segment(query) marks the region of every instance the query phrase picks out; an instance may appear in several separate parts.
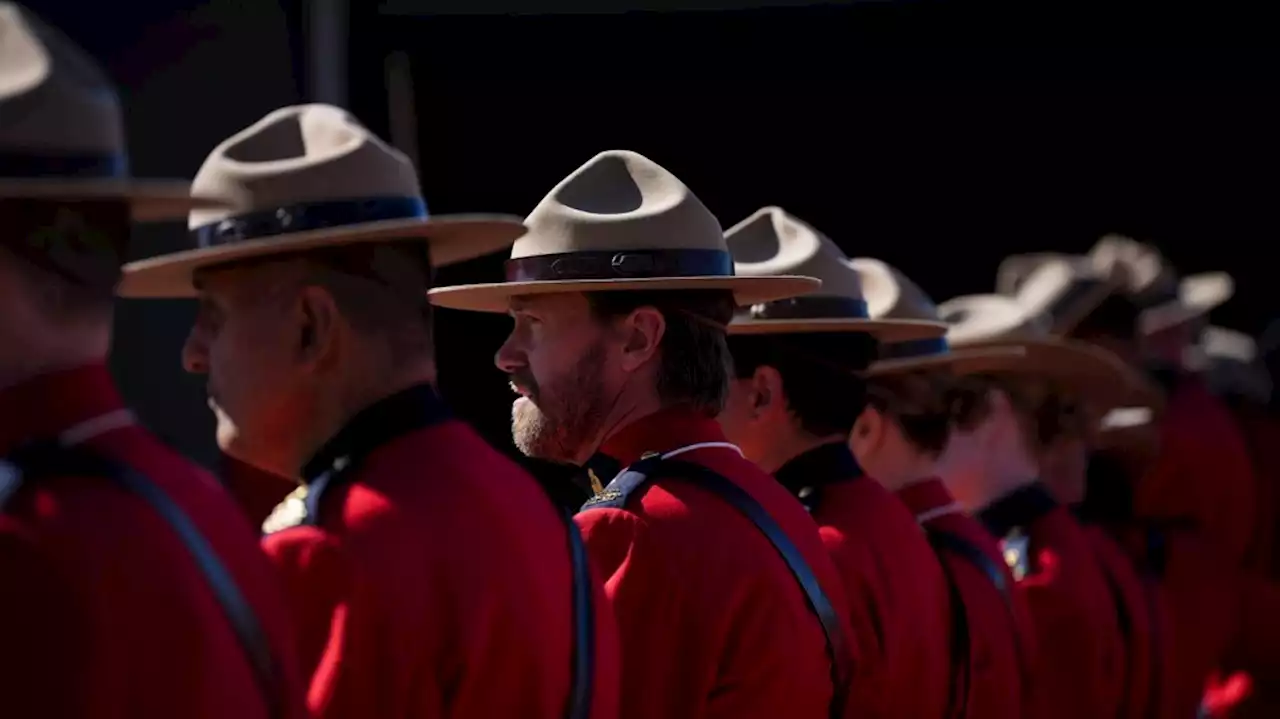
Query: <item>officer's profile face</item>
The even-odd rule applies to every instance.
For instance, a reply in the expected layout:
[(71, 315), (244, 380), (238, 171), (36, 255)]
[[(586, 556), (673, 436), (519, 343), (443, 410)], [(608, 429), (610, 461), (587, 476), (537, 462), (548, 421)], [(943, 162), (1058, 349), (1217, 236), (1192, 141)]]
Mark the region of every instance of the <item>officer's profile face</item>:
[(621, 380), (616, 367), (619, 339), (593, 312), (584, 294), (576, 293), (539, 295), (512, 298), (509, 312), (514, 322), (511, 333), (495, 355), (495, 365), (508, 375), (513, 391), (520, 395), (512, 405), (512, 432), (515, 445), (528, 456), (564, 462), (581, 463), (595, 449), (604, 422), (615, 401)]
[(297, 471), (289, 452), (298, 444), (296, 435), (306, 427), (308, 410), (307, 391), (316, 379), (307, 371), (309, 320), (306, 312), (300, 311), (295, 284), (290, 281), (291, 268), (283, 262), (211, 270), (197, 276), (198, 313), (182, 350), (183, 367), (190, 373), (205, 375), (210, 406), (215, 411), (219, 448), (240, 460), (290, 476)]

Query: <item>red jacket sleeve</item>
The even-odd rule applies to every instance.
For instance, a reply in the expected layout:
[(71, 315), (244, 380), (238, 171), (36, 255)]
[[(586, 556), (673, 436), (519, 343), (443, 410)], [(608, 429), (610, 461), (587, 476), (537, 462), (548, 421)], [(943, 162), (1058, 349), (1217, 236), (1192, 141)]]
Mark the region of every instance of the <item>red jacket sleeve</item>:
[[(380, 632), (372, 624), (382, 614), (358, 577), (358, 569), (335, 540), (317, 527), (296, 527), (268, 536), (264, 541), (264, 547), (279, 569), (295, 614), (300, 644), (299, 653), (304, 671), (311, 677), (307, 704), (316, 719), (342, 719), (390, 715), (376, 705), (379, 694), (379, 658), (383, 653), (377, 642)], [(429, 684), (435, 677), (423, 676), (415, 691), (421, 702), (417, 707), (425, 718), (442, 716), (441, 705), (422, 699), (437, 694)]]
[(847, 613), (852, 634), (850, 644), (854, 659), (853, 675), (850, 682), (846, 716), (864, 719), (894, 716), (892, 697), (887, 697), (883, 687), (886, 663), (882, 628), (887, 623), (880, 610), (888, 603), (871, 578), (871, 573), (863, 568), (875, 566), (875, 559), (867, 556), (868, 552), (865, 544), (843, 541), (838, 533), (822, 528), (823, 538), (833, 560), (840, 569), (848, 604)]
[(1037, 570), (1017, 583), (1026, 600), (1034, 620), (1037, 645), (1040, 649), (1035, 698), (1040, 707), (1035, 716), (1052, 717), (1093, 716), (1102, 706), (1108, 711), (1116, 711), (1121, 701), (1124, 649), (1104, 581), (1095, 568), (1088, 545), (1070, 546), (1069, 551), (1080, 556), (1065, 557), (1052, 550), (1040, 550), (1036, 559)]
[(0, 676), (0, 691), (6, 716), (65, 718), (92, 716), (93, 707), (80, 705), (91, 694), (87, 689), (91, 672), (86, 638), (91, 635), (86, 608), (78, 600), (73, 586), (42, 554), (39, 549), (17, 531), (6, 528), (4, 518), (0, 516), (0, 574), (3, 578), (3, 588), (0, 592), (0, 642), (6, 657)]

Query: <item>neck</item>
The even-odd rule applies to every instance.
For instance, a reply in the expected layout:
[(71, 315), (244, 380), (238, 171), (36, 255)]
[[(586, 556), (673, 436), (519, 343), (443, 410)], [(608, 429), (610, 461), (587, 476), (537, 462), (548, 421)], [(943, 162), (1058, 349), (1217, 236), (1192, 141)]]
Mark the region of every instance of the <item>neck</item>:
[(414, 386), (422, 384), (436, 384), (437, 373), (433, 362), (427, 361), (409, 365), (394, 373), (361, 372), (352, 374), (351, 379), (328, 399), (317, 402), (312, 414), (313, 420), (300, 436), (297, 448), (289, 462), (289, 476), (299, 477), (304, 465), (358, 413), (381, 400)]
[(774, 474), (788, 462), (809, 451), (826, 444), (845, 441), (845, 437), (840, 434), (817, 436), (799, 430), (791, 429), (787, 431), (779, 431), (772, 434), (776, 442), (758, 448), (757, 456), (751, 457), (752, 461), (768, 474)]
[(1012, 447), (955, 444), (955, 438), (935, 464), (936, 475), (941, 477), (957, 501), (970, 513), (979, 511), (995, 500), (1021, 487), (1034, 483), (1038, 475), (1038, 466), (1022, 446)]
[(584, 443), (572, 460), (573, 465), (582, 466), (590, 459), (609, 438), (636, 421), (653, 414), (665, 408), (655, 391), (631, 391), (624, 388), (606, 416), (593, 440)]
[(935, 458), (917, 453), (910, 453), (898, 466), (887, 468), (878, 468), (875, 478), (880, 484), (891, 491), (896, 492), (908, 486), (937, 477), (939, 473), (938, 462)]

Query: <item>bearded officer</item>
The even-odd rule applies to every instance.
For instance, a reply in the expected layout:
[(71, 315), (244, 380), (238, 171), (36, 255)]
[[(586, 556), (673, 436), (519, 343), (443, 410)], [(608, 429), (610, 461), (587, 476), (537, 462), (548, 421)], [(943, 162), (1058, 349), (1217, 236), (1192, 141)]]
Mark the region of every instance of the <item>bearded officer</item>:
[(517, 446), (528, 455), (585, 466), (601, 490), (577, 517), (593, 557), (607, 577), (606, 587), (619, 622), (624, 660), (622, 717), (637, 718), (838, 716), (848, 628), (840, 614), (845, 603), (837, 575), (814, 526), (800, 504), (726, 440), (715, 420), (725, 401), (730, 363), (724, 330), (735, 305), (774, 300), (813, 290), (819, 281), (804, 277), (735, 277), (719, 223), (685, 185), (665, 169), (634, 152), (610, 151), (596, 156), (556, 186), (525, 221), (530, 231), (513, 246), (505, 283), (436, 288), (432, 301), (447, 307), (512, 314), (515, 326), (495, 357), (521, 396), (513, 405), (513, 433)]
[(0, 680), (5, 717), (183, 717), (302, 718), (306, 711), (285, 598), (252, 530), (214, 479), (170, 450), (137, 423), (116, 390), (105, 364), (112, 323), (113, 295), (134, 220), (174, 219), (212, 202), (190, 199), (188, 183), (129, 179), (119, 100), (103, 72), (79, 48), (20, 5), (0, 2), (0, 215), (5, 234), (0, 253), (0, 457), (0, 642), (7, 657)]
[(278, 109), (214, 148), (196, 178), (195, 188), (216, 188), (239, 201), (236, 212), (194, 212), (189, 221), (199, 248), (129, 265), (122, 293), (140, 297), (199, 296), (200, 312), (182, 353), (187, 370), (207, 376), (210, 396), (218, 410), (218, 440), (227, 453), (275, 475), (297, 478), (303, 485), (266, 520), (264, 545), (292, 592), (301, 639), (303, 668), (311, 677), (309, 704), (316, 717), (612, 717), (616, 711), (616, 637), (575, 526), (557, 511), (535, 481), (452, 416), (436, 392), (427, 291), (433, 267), (506, 246), (524, 230), (518, 219), (494, 216), (428, 217), (413, 166), (344, 111), (324, 104)]
[(942, 568), (911, 513), (885, 487), (868, 477), (850, 452), (847, 439), (866, 401), (864, 381), (858, 376), (876, 356), (877, 341), (927, 340), (943, 335), (947, 326), (939, 321), (875, 321), (868, 316), (869, 291), (891, 289), (886, 285), (867, 287), (836, 244), (808, 224), (775, 207), (765, 207), (725, 233), (739, 275), (804, 274), (819, 277), (824, 283), (819, 294), (754, 305), (738, 315), (730, 326), (729, 346), (734, 358), (735, 379), (721, 421), (727, 436), (807, 507), (819, 526), (851, 603), (848, 610), (858, 649), (850, 706), (855, 717), (910, 716), (924, 719), (951, 716), (950, 595)]

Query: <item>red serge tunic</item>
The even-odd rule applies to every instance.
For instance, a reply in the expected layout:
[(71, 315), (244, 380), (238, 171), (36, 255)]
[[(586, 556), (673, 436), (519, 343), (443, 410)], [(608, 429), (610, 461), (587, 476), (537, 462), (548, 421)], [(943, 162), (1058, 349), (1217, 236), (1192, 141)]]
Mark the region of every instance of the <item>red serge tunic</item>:
[[(629, 719), (748, 718), (828, 719), (833, 688), (824, 632), (795, 577), (763, 532), (728, 502), (689, 480), (657, 477), (631, 493), (623, 508), (588, 508), (576, 516), (592, 556), (606, 578), (605, 587), (618, 620), (623, 657), (621, 716)], [(795, 545), (838, 610), (846, 606), (838, 576), (807, 513), (786, 490), (727, 443), (717, 421), (686, 408), (670, 408), (637, 420), (608, 439), (586, 467), (604, 483), (651, 451), (663, 453), (698, 445), (679, 455), (680, 460), (703, 465), (731, 481), (757, 501)]]
[(952, 577), (963, 602), (969, 637), (969, 684), (966, 716), (975, 719), (1018, 719), (1032, 716), (1032, 692), (1036, 652), (1033, 621), (1024, 595), (1015, 589), (1014, 580), (996, 541), (979, 522), (962, 512), (949, 491), (939, 479), (932, 479), (901, 488), (896, 494), (915, 515), (917, 520), (927, 531), (952, 535), (981, 551), (990, 566), (999, 572), (1005, 591), (974, 561), (944, 548), (939, 553)]
[[(103, 477), (32, 478), (11, 495), (0, 517), (0, 644), (6, 657), (0, 675), (1, 714), (6, 717), (255, 719), (267, 716), (266, 704), (238, 639), (192, 556), (167, 522), (147, 503)], [(131, 421), (104, 365), (93, 365), (47, 375), (0, 391), (0, 453), (7, 455), (24, 442), (61, 437), (136, 469), (175, 502), (204, 536), (251, 606), (277, 661), (284, 716), (302, 719), (304, 683), (298, 673), (289, 613), (278, 579), (258, 547), (257, 534), (216, 481)]]
[[(274, 530), (263, 543), (285, 579), (296, 609), (304, 667), (311, 679), (308, 701), (316, 718), (437, 717), (488, 719), (495, 717), (563, 718), (569, 701), (573, 628), (568, 524), (530, 475), (482, 441), (467, 425), (452, 418), (432, 388), (423, 384), (383, 399), (357, 415), (317, 453), (304, 472), (308, 489), (283, 502), (266, 524)], [(617, 712), (616, 627), (597, 587), (594, 719), (611, 719)]]
[(849, 599), (849, 617), (860, 652), (859, 671), (851, 688), (850, 717), (945, 717), (951, 699), (950, 598), (947, 582), (936, 556), (910, 511), (879, 483), (866, 476), (843, 441), (819, 446), (794, 458), (777, 471), (775, 477), (806, 504), (820, 528), (822, 538), (835, 563)]
[(1026, 599), (1035, 627), (1038, 656), (1035, 695), (1037, 710), (1028, 715), (1041, 719), (1118, 716), (1122, 701), (1125, 661), (1124, 644), (1117, 622), (1112, 595), (1084, 528), (1038, 484), (1013, 491), (984, 509), (977, 517), (992, 535), (1001, 539), (1006, 561), (1010, 561), (1018, 588)]
[(1110, 588), (1118, 625), (1125, 643), (1125, 658), (1122, 702), (1119, 717), (1130, 719), (1167, 716), (1173, 705), (1173, 697), (1167, 694), (1172, 677), (1168, 654), (1172, 647), (1168, 613), (1163, 604), (1163, 596), (1158, 587), (1143, 578), (1120, 545), (1099, 526), (1085, 524), (1084, 530)]
[(1198, 378), (1189, 377), (1182, 380), (1171, 395), (1160, 428), (1160, 452), (1153, 467), (1136, 484), (1134, 492), (1135, 512), (1140, 519), (1188, 520), (1207, 542), (1219, 549), (1224, 562), (1231, 567), (1243, 566), (1254, 538), (1257, 496), (1253, 466), (1242, 433), (1225, 405), (1210, 393)]

